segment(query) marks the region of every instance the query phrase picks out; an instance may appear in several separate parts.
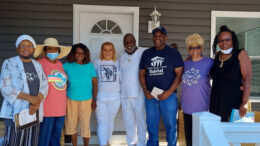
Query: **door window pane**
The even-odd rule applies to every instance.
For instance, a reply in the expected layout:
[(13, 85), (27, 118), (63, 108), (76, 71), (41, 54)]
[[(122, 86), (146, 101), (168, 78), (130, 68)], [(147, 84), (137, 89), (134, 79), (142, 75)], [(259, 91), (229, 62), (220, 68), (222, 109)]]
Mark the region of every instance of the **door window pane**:
[(92, 26), (91, 33), (95, 33), (110, 34), (122, 34), (122, 32), (120, 26), (114, 22), (110, 20), (100, 20), (102, 21), (98, 21), (93, 27)]

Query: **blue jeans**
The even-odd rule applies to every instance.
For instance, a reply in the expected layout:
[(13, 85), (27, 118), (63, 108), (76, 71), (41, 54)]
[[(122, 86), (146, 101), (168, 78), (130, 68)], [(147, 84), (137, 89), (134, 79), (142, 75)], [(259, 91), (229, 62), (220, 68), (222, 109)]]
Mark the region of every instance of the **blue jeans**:
[(45, 117), (44, 116), (43, 121), (40, 125), (40, 132), (39, 137), (38, 146), (60, 146), (60, 140), (62, 129), (64, 125), (65, 116), (61, 116), (63, 117)]
[(173, 93), (165, 100), (156, 100), (155, 98), (148, 100), (146, 97), (145, 102), (147, 117), (147, 128), (149, 136), (148, 143), (147, 141), (147, 146), (159, 146), (158, 133), (159, 129), (160, 115), (162, 115), (166, 131), (166, 139), (168, 143), (168, 146), (176, 146), (177, 137), (176, 136), (176, 117), (178, 102), (177, 97), (175, 93)]

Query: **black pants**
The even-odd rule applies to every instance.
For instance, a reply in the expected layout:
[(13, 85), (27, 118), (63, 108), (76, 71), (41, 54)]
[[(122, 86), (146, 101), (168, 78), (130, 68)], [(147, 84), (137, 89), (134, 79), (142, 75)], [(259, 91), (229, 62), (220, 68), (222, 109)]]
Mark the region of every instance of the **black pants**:
[(185, 136), (186, 142), (186, 146), (192, 146), (192, 115), (183, 113), (184, 121)]

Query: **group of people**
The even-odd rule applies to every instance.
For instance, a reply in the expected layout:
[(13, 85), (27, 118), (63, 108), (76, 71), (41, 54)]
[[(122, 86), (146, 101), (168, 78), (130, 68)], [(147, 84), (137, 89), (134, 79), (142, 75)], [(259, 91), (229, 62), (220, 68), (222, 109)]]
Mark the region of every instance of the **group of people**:
[[(91, 63), (89, 49), (82, 43), (76, 44), (71, 47), (61, 46), (55, 38), (46, 38), (43, 45), (37, 45), (32, 37), (28, 35), (20, 35), (15, 43), (18, 56), (6, 59), (3, 63), (0, 78), (0, 89), (4, 99), (0, 113), (0, 117), (5, 118), (5, 130), (4, 145), (9, 146), (23, 145), (28, 146), (55, 146), (60, 145), (61, 132), (65, 124), (65, 135), (71, 135), (72, 144), (76, 146), (78, 130), (83, 139), (84, 145), (88, 145), (90, 136), (90, 121), (91, 113), (95, 111), (98, 125), (97, 132), (100, 146), (108, 145), (113, 132), (115, 118), (121, 104), (124, 124), (126, 129), (126, 138), (128, 146), (159, 146), (159, 125), (161, 116), (166, 129), (166, 139), (169, 146), (175, 146), (177, 141), (176, 132), (176, 116), (178, 107), (177, 88), (182, 81), (181, 104), (184, 114), (185, 134), (187, 146), (192, 146), (192, 113), (204, 111), (209, 111), (220, 116), (223, 121), (228, 121), (233, 108), (239, 109), (240, 115), (244, 116), (247, 111), (246, 107), (250, 94), (252, 69), (250, 60), (245, 50), (239, 48), (236, 34), (225, 26), (222, 26), (215, 38), (213, 48), (216, 53), (214, 60), (201, 54), (204, 47), (204, 40), (199, 34), (195, 33), (186, 37), (186, 45), (189, 55), (184, 62), (177, 48), (166, 45), (167, 35), (166, 29), (162, 27), (155, 28), (152, 32), (154, 46), (146, 50), (136, 46), (136, 41), (134, 35), (129, 33), (123, 37), (124, 51), (119, 59), (117, 59), (115, 45), (111, 42), (106, 42), (102, 44), (99, 58)], [(15, 129), (14, 115), (28, 109), (30, 114), (39, 114), (40, 123), (19, 131)], [(65, 57), (67, 61), (64, 65), (58, 60)], [(212, 88), (209, 79), (213, 80)]]

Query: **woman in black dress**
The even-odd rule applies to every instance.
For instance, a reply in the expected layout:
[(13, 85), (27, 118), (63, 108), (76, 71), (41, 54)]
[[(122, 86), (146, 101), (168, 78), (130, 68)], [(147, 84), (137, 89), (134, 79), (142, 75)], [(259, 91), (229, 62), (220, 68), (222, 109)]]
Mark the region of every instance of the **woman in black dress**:
[(247, 104), (250, 94), (251, 85), (252, 67), (251, 62), (248, 55), (246, 51), (242, 49), (239, 49), (239, 43), (237, 37), (235, 33), (225, 26), (221, 26), (220, 31), (216, 36), (214, 40), (213, 49), (216, 52), (217, 44), (221, 50), (216, 53), (214, 62), (213, 66), (210, 72), (213, 82), (211, 94), (210, 107), (210, 112), (221, 116), (221, 121), (229, 121), (230, 115), (233, 108), (239, 109), (240, 116), (244, 116), (247, 111)]

